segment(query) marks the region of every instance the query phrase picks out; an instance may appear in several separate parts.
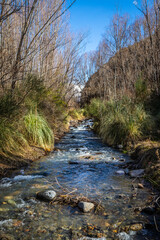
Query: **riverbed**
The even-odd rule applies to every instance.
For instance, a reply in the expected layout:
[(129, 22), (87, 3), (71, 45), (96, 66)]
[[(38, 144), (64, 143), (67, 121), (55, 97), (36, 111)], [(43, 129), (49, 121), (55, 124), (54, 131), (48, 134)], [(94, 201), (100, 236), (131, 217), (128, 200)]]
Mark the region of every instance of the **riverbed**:
[[(143, 182), (143, 179), (136, 179), (130, 178), (127, 174), (127, 169), (124, 175), (123, 165), (132, 160), (129, 157), (121, 152), (105, 145), (93, 132), (90, 128), (93, 123), (90, 121), (85, 121), (77, 127), (72, 127), (70, 130), (56, 146), (56, 150), (42, 159), (33, 163), (27, 168), (13, 173), (12, 177), (4, 178), (0, 181), (0, 190), (1, 194), (0, 203), (0, 229), (1, 239), (15, 240), (50, 239), (56, 240), (61, 239), (67, 240), (71, 239), (75, 240), (82, 239), (115, 239), (134, 240), (151, 239), (156, 240), (160, 239), (160, 233), (150, 223), (150, 219), (146, 214), (142, 214), (140, 210), (152, 200), (156, 195), (146, 186), (143, 188), (138, 188), (138, 183)], [(36, 199), (36, 193), (45, 189), (53, 189), (58, 194), (73, 194), (81, 197), (85, 197), (103, 206), (103, 213), (96, 213), (92, 211), (88, 213), (84, 213), (77, 207), (73, 207), (69, 205), (51, 204)], [(119, 173), (117, 171), (122, 169)]]

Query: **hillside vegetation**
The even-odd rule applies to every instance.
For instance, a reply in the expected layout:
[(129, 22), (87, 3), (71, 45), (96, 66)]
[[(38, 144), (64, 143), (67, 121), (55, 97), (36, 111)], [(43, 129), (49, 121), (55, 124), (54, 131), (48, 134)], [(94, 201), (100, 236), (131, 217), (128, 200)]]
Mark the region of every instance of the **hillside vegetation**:
[(54, 149), (54, 142), (58, 140), (69, 128), (69, 122), (73, 119), (82, 119), (83, 112), (77, 108), (77, 89), (78, 81), (75, 80), (78, 69), (78, 64), (80, 57), (80, 50), (85, 35), (80, 34), (74, 37), (67, 26), (69, 20), (68, 15), (68, 11), (75, 1), (61, 1), (63, 0), (47, 1), (36, 0), (30, 1), (25, 0), (23, 1), (8, 0), (0, 2), (0, 74), (0, 172), (1, 170), (26, 164), (30, 161), (38, 158)]
[[(101, 137), (104, 142), (112, 146), (121, 146), (125, 152), (129, 151), (134, 153), (136, 166), (142, 168), (146, 167), (151, 179), (155, 182), (156, 180), (160, 185), (160, 171), (159, 167), (160, 161), (160, 82), (160, 5), (159, 1), (142, 1), (140, 5), (135, 4), (141, 13), (141, 17), (138, 17), (132, 24), (126, 15), (122, 16), (116, 14), (113, 18), (109, 29), (106, 30), (96, 52), (90, 57), (90, 62), (94, 67), (83, 89), (81, 101), (82, 105), (86, 105), (86, 113), (94, 119), (94, 129)], [(153, 180), (153, 175), (156, 176)]]

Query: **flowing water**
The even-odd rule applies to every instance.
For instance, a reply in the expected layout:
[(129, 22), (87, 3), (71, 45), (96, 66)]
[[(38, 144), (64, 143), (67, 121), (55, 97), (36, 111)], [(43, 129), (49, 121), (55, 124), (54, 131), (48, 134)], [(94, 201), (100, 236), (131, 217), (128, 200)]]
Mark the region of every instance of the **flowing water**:
[[(153, 229), (148, 230), (144, 227), (148, 222), (148, 217), (134, 210), (143, 207), (150, 198), (151, 194), (150, 189), (145, 188), (133, 190), (133, 184), (138, 184), (126, 175), (120, 175), (115, 172), (120, 169), (123, 161), (130, 161), (129, 157), (103, 144), (99, 138), (87, 127), (91, 122), (83, 122), (78, 128), (71, 128), (71, 131), (56, 145), (57, 151), (55, 151), (48, 156), (32, 164), (29, 168), (19, 171), (9, 178), (3, 178), (0, 182), (0, 190), (1, 194), (0, 201), (0, 233), (8, 237), (3, 239), (18, 239), (22, 240), (41, 239), (52, 239), (56, 240), (61, 239), (84, 239), (83, 236), (91, 236), (87, 239), (134, 239), (160, 239), (160, 234)], [(40, 201), (35, 198), (36, 193), (44, 189), (53, 189), (59, 194), (66, 194), (66, 191), (78, 196), (85, 196), (92, 201), (96, 201), (104, 207), (104, 213), (100, 214), (92, 212), (88, 213), (83, 213), (76, 207), (72, 207), (68, 205), (53, 205)], [(117, 235), (120, 232), (124, 232), (127, 226), (134, 224), (143, 224), (143, 229), (139, 232), (128, 230), (127, 234)]]

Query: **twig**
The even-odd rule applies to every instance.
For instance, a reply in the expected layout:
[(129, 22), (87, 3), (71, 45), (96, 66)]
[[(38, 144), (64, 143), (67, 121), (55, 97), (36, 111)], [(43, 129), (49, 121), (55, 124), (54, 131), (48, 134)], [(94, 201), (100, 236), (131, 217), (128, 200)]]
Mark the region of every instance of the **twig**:
[(158, 203), (159, 198), (160, 200), (160, 195), (155, 201), (157, 204), (159, 208), (160, 206)]
[(76, 187), (74, 190), (66, 194), (68, 195), (77, 191)]
[(160, 230), (158, 228), (156, 220), (156, 217), (154, 215), (154, 220), (155, 226), (157, 231), (160, 232)]
[(59, 183), (57, 177), (55, 177), (55, 179), (59, 187), (63, 189), (63, 191), (67, 192), (66, 191), (67, 189), (68, 193), (69, 191), (66, 187), (66, 189), (62, 187)]

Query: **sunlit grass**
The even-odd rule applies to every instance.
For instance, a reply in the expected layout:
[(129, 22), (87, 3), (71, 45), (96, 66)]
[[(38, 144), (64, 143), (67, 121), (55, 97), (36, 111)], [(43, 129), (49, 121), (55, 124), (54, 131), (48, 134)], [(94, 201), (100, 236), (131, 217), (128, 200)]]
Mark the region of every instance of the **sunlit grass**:
[(0, 155), (3, 157), (10, 157), (14, 155), (19, 156), (23, 156), (23, 155), (29, 148), (28, 142), (24, 136), (18, 128), (18, 127), (19, 126), (14, 123), (10, 123), (9, 124), (8, 119), (1, 119), (0, 126)]
[(41, 147), (46, 151), (50, 151), (53, 149), (54, 143), (54, 138), (53, 131), (52, 131), (44, 117), (40, 115), (37, 111), (33, 112), (34, 111), (31, 111), (26, 115), (24, 117), (25, 135), (31, 145), (32, 144)]
[(134, 104), (131, 100), (127, 98), (123, 98), (123, 99), (115, 101), (113, 100), (102, 102), (99, 100), (94, 99), (91, 103), (89, 107), (89, 111), (92, 117), (94, 117), (95, 121), (94, 125), (98, 131), (104, 142), (113, 145), (122, 144), (126, 145), (128, 141), (129, 142), (134, 142), (143, 138), (145, 132), (150, 131), (153, 126), (154, 122), (149, 115), (145, 110), (142, 104)]

